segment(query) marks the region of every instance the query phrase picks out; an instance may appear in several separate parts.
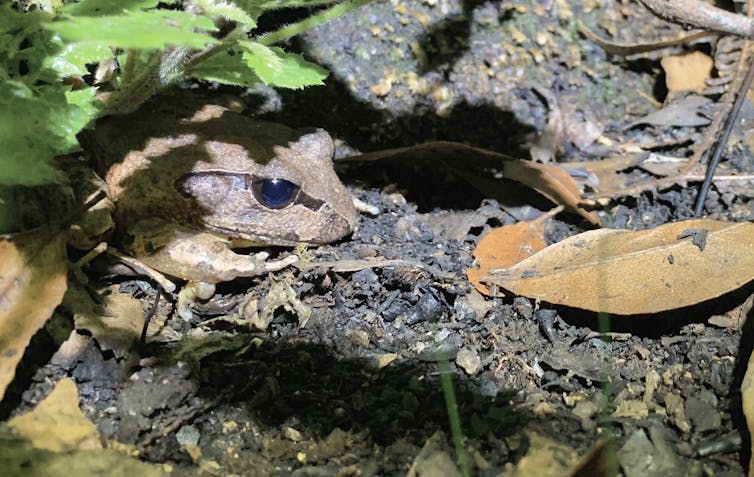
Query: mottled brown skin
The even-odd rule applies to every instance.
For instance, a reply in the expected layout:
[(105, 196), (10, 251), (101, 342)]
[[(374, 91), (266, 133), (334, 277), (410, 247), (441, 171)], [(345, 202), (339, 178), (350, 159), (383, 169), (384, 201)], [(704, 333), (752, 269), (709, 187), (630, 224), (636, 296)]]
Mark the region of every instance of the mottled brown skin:
[[(278, 124), (254, 120), (219, 106), (157, 103), (129, 116), (110, 118), (99, 124), (95, 132), (88, 140), (115, 201), (118, 242), (125, 252), (162, 273), (190, 281), (212, 284), (280, 269), (295, 261), (295, 256), (274, 262), (266, 261), (262, 257), (236, 254), (231, 247), (254, 245), (274, 245), (321, 244), (336, 241), (352, 232), (357, 214), (352, 197), (334, 173), (332, 166), (333, 143), (329, 135), (321, 129), (304, 133)], [(267, 208), (256, 199), (249, 186), (251, 181), (260, 178), (282, 178), (301, 186), (295, 202), (281, 209)]]

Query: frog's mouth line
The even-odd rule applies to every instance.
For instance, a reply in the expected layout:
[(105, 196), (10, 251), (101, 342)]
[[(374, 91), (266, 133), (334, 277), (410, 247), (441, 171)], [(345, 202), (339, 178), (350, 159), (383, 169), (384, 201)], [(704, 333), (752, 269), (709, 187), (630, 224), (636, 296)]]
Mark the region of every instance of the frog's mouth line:
[(315, 234), (303, 237), (290, 228), (284, 235), (254, 234), (245, 234), (236, 229), (214, 225), (206, 224), (205, 226), (209, 231), (225, 237), (233, 243), (232, 248), (277, 246), (286, 247), (294, 247), (300, 245), (320, 246), (336, 242), (347, 236), (352, 231), (347, 219), (337, 214), (330, 214), (317, 229)]

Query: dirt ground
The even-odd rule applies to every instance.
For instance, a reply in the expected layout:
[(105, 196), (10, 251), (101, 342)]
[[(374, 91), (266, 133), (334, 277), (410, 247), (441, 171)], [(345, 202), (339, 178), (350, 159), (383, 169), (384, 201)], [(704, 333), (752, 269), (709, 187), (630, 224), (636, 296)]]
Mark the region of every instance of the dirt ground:
[[(340, 243), (311, 249), (308, 264), (261, 277), (227, 283), (188, 326), (173, 315), (172, 304), (162, 299), (155, 318), (182, 340), (150, 343), (139, 355), (119, 355), (82, 333), (74, 359), (50, 359), (56, 344), (54, 331), (36, 337), (2, 408), (3, 417), (20, 414), (38, 403), (61, 377), (71, 376), (78, 386), (82, 408), (104, 438), (120, 441), (146, 462), (171, 464), (174, 474), (302, 476), (611, 475), (585, 467), (577, 471), (570, 459), (602, 446), (620, 458), (619, 476), (742, 476), (747, 468), (749, 443), (738, 391), (752, 345), (741, 329), (746, 318), (722, 319), (752, 292), (751, 286), (702, 305), (654, 315), (604, 317), (512, 296), (489, 298), (476, 293), (466, 277), (477, 241), (490, 229), (553, 207), (545, 198), (514, 182), (499, 181), (494, 195), (479, 186), (480, 170), (471, 158), (450, 160), (344, 161), (337, 170), (355, 196), (381, 209), (378, 216), (362, 215), (352, 236)], [(548, 90), (618, 144), (700, 133), (692, 127), (668, 129), (626, 126), (654, 110), (666, 95), (659, 54), (628, 58), (609, 54), (579, 33), (579, 22), (619, 42), (647, 42), (678, 34), (681, 29), (653, 17), (638, 3), (590, 0), (500, 1), (414, 0), (373, 3), (302, 37), (293, 46), (333, 72), (326, 86), (298, 91), (237, 92), (252, 111), (290, 126), (323, 126), (338, 140), (337, 157), (436, 140), (456, 141), (524, 158), (548, 122)], [(603, 222), (617, 228), (641, 229), (692, 217), (696, 184), (686, 184), (615, 199), (600, 211)], [(301, 313), (277, 305), (269, 329), (255, 332), (233, 316), (244, 296), (262, 300), (280, 283), (288, 283), (311, 316), (301, 327)], [(705, 209), (710, 216), (752, 221), (754, 204), (740, 189), (713, 188)], [(550, 244), (591, 227), (575, 214), (562, 214), (547, 222), (546, 237)], [(606, 147), (597, 141), (582, 147), (564, 142), (558, 161), (601, 159)], [(156, 292), (148, 282), (130, 279), (117, 284), (150, 307)], [(375, 259), (376, 266), (342, 270), (308, 266), (319, 261)], [(752, 172), (752, 160), (747, 148), (738, 148), (725, 164), (729, 171)], [(460, 422), (450, 423), (447, 388), (453, 388)], [(709, 41), (668, 50), (715, 52)], [(677, 152), (692, 149), (693, 139), (663, 148)], [(22, 473), (20, 450), (7, 464)], [(465, 453), (458, 454), (453, 437), (459, 430)], [(54, 323), (70, 320), (63, 312)]]

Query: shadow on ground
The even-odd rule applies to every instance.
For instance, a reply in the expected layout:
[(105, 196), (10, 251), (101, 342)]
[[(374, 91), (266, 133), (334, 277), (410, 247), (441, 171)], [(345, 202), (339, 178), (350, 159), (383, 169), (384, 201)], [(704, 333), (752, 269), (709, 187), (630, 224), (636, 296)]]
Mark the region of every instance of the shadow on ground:
[[(395, 362), (380, 369), (375, 366), (376, 359), (357, 358), (349, 359), (336, 358), (325, 346), (306, 343), (279, 343), (265, 342), (258, 346), (248, 346), (247, 338), (239, 350), (226, 349), (203, 358), (201, 362), (201, 381), (199, 394), (212, 401), (221, 391), (225, 396), (221, 402), (244, 405), (263, 424), (276, 428), (295, 421), (301, 431), (304, 427), (314, 435), (324, 437), (336, 428), (355, 432), (366, 431), (371, 440), (379, 444), (389, 444), (402, 437), (420, 444), (439, 428), (449, 433), (447, 406), (439, 373), (428, 373), (426, 363)], [(467, 386), (459, 376), (451, 375), (464, 435), (484, 436), (491, 432), (498, 437), (514, 434), (529, 418), (511, 405), (513, 394), (502, 392), (495, 397), (485, 396)]]

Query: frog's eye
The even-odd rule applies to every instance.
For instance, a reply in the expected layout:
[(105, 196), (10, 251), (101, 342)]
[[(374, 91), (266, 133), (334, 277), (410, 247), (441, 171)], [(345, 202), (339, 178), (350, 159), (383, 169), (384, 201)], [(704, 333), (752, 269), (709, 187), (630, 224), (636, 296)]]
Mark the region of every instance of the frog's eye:
[(256, 180), (252, 183), (252, 190), (257, 201), (266, 207), (273, 209), (281, 209), (292, 203), (297, 197), (300, 190), (300, 187), (294, 183), (284, 179), (277, 178), (271, 179), (267, 178)]

